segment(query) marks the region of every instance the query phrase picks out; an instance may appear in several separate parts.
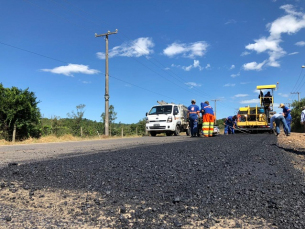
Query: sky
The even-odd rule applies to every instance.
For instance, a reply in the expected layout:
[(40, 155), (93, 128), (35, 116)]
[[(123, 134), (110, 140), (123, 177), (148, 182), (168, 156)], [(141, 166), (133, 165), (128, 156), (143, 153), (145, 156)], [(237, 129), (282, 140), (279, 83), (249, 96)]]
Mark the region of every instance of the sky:
[(207, 100), (216, 109), (217, 119), (236, 114), (239, 107), (259, 105), (257, 86), (277, 84), (277, 89), (274, 93), (275, 111), (280, 111), (277, 106), (281, 103), (288, 105), (305, 96), (305, 71), (302, 67), (305, 63), (305, 0), (178, 0), (6, 0), (1, 0), (0, 11), (0, 81), (5, 88), (16, 87), (32, 91), (40, 102), (38, 106), (44, 118), (68, 118), (67, 114), (76, 111), (76, 106), (84, 103), (84, 118), (101, 122), (101, 115), (105, 110), (105, 58), (106, 46), (105, 37), (95, 37), (95, 34), (101, 35), (118, 30), (116, 34), (109, 35), (109, 103), (117, 114), (116, 123), (136, 123), (144, 118), (147, 111), (159, 101), (171, 102), (188, 106), (194, 98), (198, 104)]

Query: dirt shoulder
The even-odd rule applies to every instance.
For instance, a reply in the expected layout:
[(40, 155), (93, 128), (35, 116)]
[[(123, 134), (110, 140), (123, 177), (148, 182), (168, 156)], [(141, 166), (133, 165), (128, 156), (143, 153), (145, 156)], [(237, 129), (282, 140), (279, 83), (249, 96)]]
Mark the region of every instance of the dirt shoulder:
[(305, 172), (305, 133), (291, 133), (291, 135), (289, 136), (285, 136), (284, 134), (280, 134), (278, 137), (278, 146), (286, 151), (293, 157), (293, 161), (292, 162), (295, 167), (296, 168), (304, 172)]

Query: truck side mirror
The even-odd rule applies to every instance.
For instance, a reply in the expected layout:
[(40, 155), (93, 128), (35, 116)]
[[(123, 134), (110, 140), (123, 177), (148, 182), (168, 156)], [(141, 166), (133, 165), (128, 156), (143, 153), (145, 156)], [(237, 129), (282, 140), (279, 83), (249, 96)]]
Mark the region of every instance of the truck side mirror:
[(146, 117), (148, 114), (148, 112), (146, 112)]
[(178, 113), (178, 111), (176, 109), (174, 112), (174, 115), (177, 115)]

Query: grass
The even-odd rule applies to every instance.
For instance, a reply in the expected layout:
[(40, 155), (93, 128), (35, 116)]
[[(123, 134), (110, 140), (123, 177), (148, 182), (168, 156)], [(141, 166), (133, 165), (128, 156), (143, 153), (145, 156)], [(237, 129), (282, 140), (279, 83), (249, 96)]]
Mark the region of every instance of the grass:
[[(115, 136), (107, 137), (104, 135), (97, 136), (91, 137), (77, 137), (70, 135), (66, 135), (58, 137), (57, 137), (54, 135), (50, 135), (48, 136), (44, 136), (40, 138), (31, 138), (21, 141), (17, 141), (14, 143), (9, 141), (1, 140), (0, 141), (0, 145), (10, 145), (29, 144), (44, 143), (61, 142), (78, 141), (95, 140), (110, 139), (114, 139), (123, 138), (120, 136)], [(124, 138), (136, 137), (140, 137), (138, 136), (135, 135), (131, 136), (124, 136)]]

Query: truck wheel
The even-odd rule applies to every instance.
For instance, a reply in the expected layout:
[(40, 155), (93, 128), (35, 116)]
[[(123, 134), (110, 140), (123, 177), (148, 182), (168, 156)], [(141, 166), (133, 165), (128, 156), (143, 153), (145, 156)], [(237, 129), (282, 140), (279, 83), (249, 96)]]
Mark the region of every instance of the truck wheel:
[(171, 132), (166, 132), (166, 136), (172, 136), (173, 133)]
[(190, 129), (188, 129), (190, 128), (186, 129), (186, 135), (189, 136), (190, 136)]
[(177, 136), (180, 134), (180, 129), (179, 125), (176, 125), (175, 132), (174, 130), (174, 135)]
[(156, 132), (150, 132), (151, 137), (152, 136), (156, 136)]

